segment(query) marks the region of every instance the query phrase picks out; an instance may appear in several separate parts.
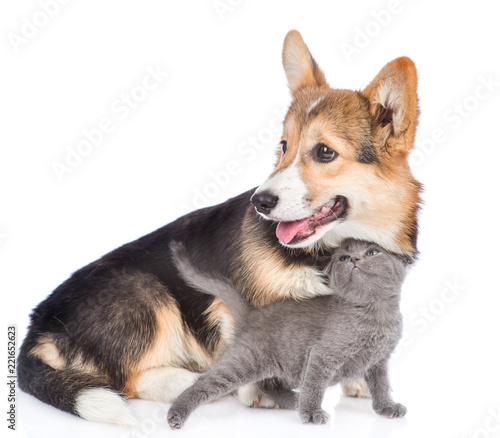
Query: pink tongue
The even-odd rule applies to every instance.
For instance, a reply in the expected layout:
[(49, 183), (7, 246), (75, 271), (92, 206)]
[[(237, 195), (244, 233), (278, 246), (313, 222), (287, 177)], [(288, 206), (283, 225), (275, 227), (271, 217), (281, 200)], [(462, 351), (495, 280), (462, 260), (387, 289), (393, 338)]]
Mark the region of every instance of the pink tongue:
[(286, 244), (290, 242), (299, 232), (306, 228), (309, 222), (310, 216), (301, 220), (289, 222), (279, 222), (279, 223), (276, 229), (276, 235), (280, 241)]

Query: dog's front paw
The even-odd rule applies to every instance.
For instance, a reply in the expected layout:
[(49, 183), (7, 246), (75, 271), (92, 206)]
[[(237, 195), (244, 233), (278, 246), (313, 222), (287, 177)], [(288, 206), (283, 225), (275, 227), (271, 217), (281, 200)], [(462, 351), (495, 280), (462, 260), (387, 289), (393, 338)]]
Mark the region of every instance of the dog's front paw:
[(399, 403), (394, 403), (394, 404), (387, 406), (377, 407), (375, 410), (376, 413), (382, 416), (390, 418), (400, 418), (404, 416), (406, 414), (407, 410), (405, 406)]
[(180, 429), (184, 424), (189, 414), (189, 413), (181, 409), (176, 409), (173, 405), (168, 412), (167, 419), (169, 425), (172, 430)]
[(299, 414), (301, 420), (303, 424), (324, 424), (328, 423), (330, 417), (328, 413), (321, 409), (312, 411), (308, 410), (301, 410)]
[(279, 408), (278, 404), (269, 398), (264, 395), (259, 391), (255, 385), (249, 384), (241, 387), (238, 391), (238, 398), (244, 405), (255, 408)]

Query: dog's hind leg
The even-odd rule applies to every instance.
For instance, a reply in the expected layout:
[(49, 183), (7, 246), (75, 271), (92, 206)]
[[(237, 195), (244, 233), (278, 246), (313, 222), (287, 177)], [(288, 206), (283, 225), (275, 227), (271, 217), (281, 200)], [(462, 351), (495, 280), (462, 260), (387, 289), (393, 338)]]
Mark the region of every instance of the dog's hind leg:
[(360, 378), (355, 380), (342, 381), (341, 384), (344, 395), (352, 397), (363, 398), (370, 398), (370, 393), (367, 385), (364, 379)]
[(200, 376), (200, 374), (192, 372), (182, 368), (168, 367), (159, 367), (143, 371), (137, 380), (136, 387), (136, 393), (138, 397), (144, 399), (169, 403), (173, 402), (184, 390), (193, 385)]
[[(137, 380), (135, 393), (138, 398), (155, 401), (171, 403), (186, 389), (193, 385), (201, 375), (181, 368), (169, 367), (160, 367), (147, 370), (141, 373)], [(277, 401), (267, 397), (264, 393), (258, 390), (255, 384), (247, 384), (238, 389), (238, 397), (241, 402), (247, 406), (255, 408), (278, 408)]]
[(259, 390), (255, 384), (249, 384), (245, 385), (238, 389), (238, 398), (240, 402), (247, 406), (254, 408), (276, 408), (278, 407), (276, 402), (270, 398), (267, 397), (263, 392)]
[(283, 382), (275, 378), (267, 379), (257, 382), (256, 386), (261, 392), (274, 401), (276, 406), (282, 409), (298, 409), (299, 394), (295, 392)]

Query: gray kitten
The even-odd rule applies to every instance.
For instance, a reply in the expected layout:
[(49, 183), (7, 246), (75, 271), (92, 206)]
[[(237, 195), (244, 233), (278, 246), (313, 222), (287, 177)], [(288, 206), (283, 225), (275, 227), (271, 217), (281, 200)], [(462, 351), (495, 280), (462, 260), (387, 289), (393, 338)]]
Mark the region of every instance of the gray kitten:
[[(346, 239), (334, 254), (325, 271), (335, 294), (298, 302), (290, 300), (274, 303), (261, 308), (252, 308), (228, 280), (203, 273), (193, 267), (183, 246), (175, 242), (171, 246), (176, 266), (187, 283), (205, 293), (219, 297), (228, 305), (236, 320), (237, 331), (234, 340), (218, 364), (178, 397), (168, 412), (168, 423), (172, 429), (179, 429), (197, 406), (225, 395), (246, 384), (256, 382), (260, 391), (286, 409), (298, 409), (302, 423), (325, 424), (329, 416), (321, 407), (325, 389), (341, 381), (364, 377), (369, 388), (375, 412), (391, 418), (404, 416), (407, 408), (391, 399), (387, 362), (402, 334), (402, 318), (399, 310), (400, 290), (410, 261), (387, 251), (373, 243)], [(300, 393), (294, 392), (292, 388), (300, 388)]]

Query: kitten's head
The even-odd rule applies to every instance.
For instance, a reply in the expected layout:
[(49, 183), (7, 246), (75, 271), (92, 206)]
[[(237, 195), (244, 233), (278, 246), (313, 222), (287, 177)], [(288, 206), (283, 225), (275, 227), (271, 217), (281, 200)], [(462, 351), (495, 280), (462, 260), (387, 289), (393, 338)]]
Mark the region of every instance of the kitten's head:
[(337, 294), (353, 301), (364, 302), (399, 295), (400, 289), (404, 280), (410, 260), (402, 256), (389, 252), (377, 244), (353, 239), (345, 239), (332, 256), (331, 260), (326, 269), (330, 286)]

